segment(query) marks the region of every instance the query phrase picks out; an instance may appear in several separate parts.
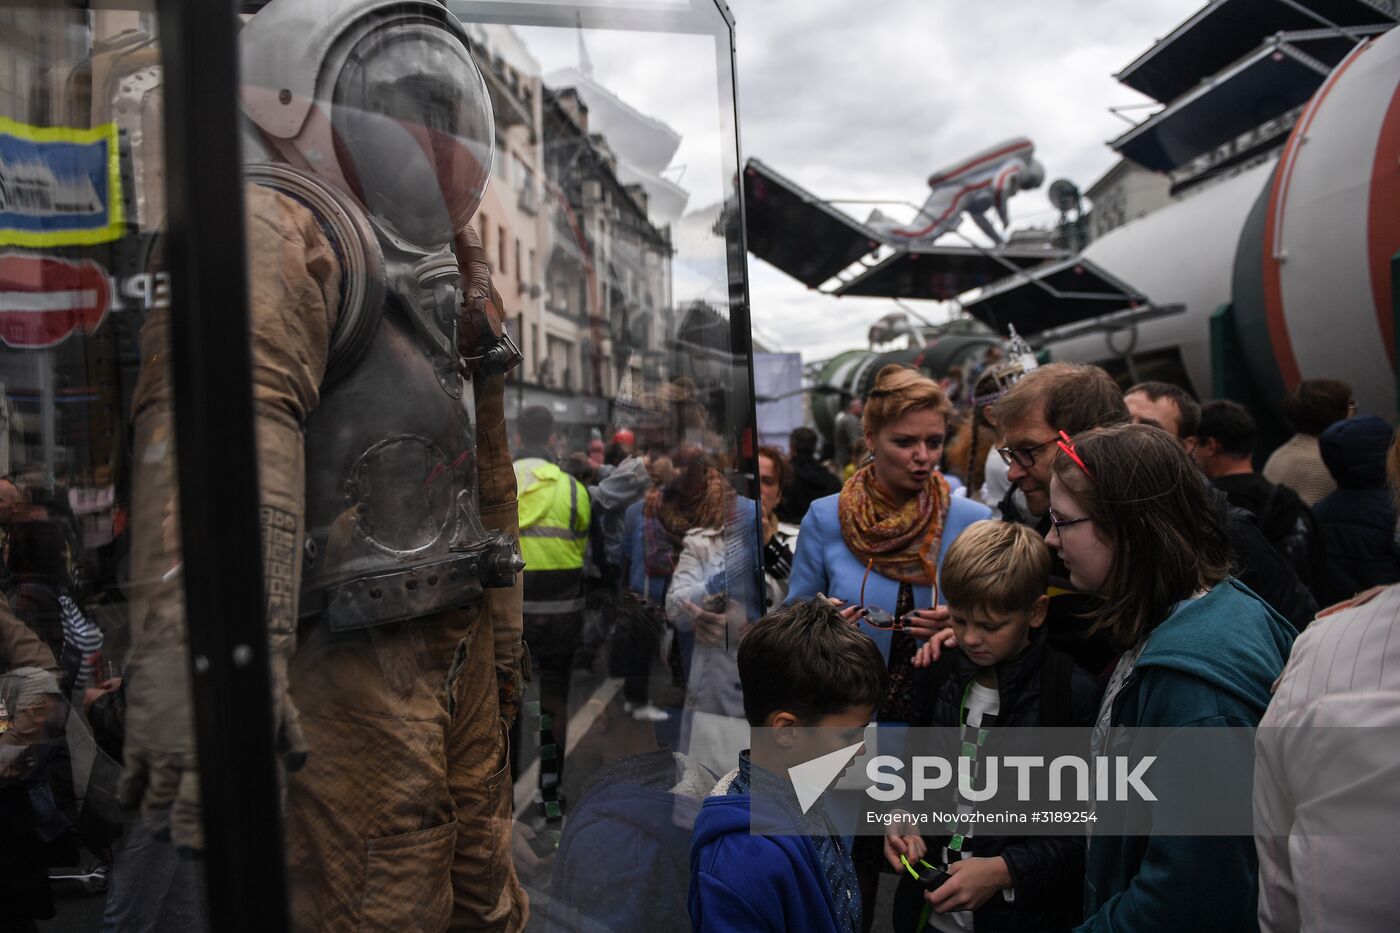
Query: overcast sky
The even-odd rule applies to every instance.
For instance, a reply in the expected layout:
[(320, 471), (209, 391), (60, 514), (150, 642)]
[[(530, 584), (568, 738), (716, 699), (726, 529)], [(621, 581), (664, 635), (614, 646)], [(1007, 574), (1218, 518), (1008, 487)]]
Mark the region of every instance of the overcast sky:
[[(1149, 103), (1110, 77), (1202, 6), (1201, 0), (728, 0), (735, 22), (742, 155), (759, 159), (826, 200), (854, 199), (923, 201), (931, 172), (1012, 136), (1028, 136), (1047, 172), (1046, 186), (1020, 195), (1010, 203), (1016, 225), (1051, 225), (1058, 216), (1045, 197), (1049, 182), (1064, 176), (1085, 189), (1116, 161), (1106, 142), (1128, 128), (1108, 107)], [(590, 29), (584, 35), (596, 80), (641, 112), (662, 119), (683, 136), (672, 166), (685, 171), (679, 182), (691, 192), (689, 211), (717, 202), (723, 177), (717, 153), (724, 136), (715, 88), (713, 45), (707, 37)], [(755, 328), (780, 350), (800, 351), (809, 362), (864, 343), (869, 323), (896, 308), (890, 301), (824, 297), (750, 255), (751, 295)], [(724, 300), (722, 243), (705, 241), (709, 223), (680, 224), (675, 299)], [(578, 64), (578, 33), (575, 29), (518, 29), (544, 73)], [(937, 302), (915, 304), (927, 318), (942, 319), (948, 310)], [(843, 207), (863, 220), (868, 206)]]
[[(825, 199), (897, 199), (922, 202), (930, 172), (1009, 137), (1028, 135), (1047, 171), (1047, 185), (1012, 200), (1013, 220), (1047, 226), (1058, 217), (1044, 196), (1050, 180), (1066, 176), (1085, 189), (1116, 161), (1105, 143), (1128, 128), (1108, 107), (1148, 102), (1110, 77), (1203, 5), (1204, 0), (1002, 0), (993, 3), (939, 0), (729, 0), (735, 18), (742, 149)], [(755, 326), (783, 349), (801, 351), (808, 361), (863, 345), (870, 322), (896, 308), (887, 300), (835, 299), (812, 291), (752, 255), (748, 259)], [(919, 302), (914, 306), (936, 320), (945, 314), (940, 304)], [(851, 207), (862, 218), (869, 208)]]

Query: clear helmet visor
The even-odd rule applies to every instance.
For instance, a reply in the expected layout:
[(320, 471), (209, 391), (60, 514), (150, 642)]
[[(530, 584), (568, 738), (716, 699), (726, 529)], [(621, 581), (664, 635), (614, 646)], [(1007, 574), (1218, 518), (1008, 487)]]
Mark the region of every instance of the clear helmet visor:
[(337, 159), (346, 179), (367, 210), (393, 235), (418, 247), (433, 249), (451, 242), (453, 233), (466, 225), (479, 206), (490, 175), (493, 157), (494, 119), (484, 80), (460, 39), (434, 23), (424, 22), (371, 30), (353, 46), (335, 81), (331, 112)]

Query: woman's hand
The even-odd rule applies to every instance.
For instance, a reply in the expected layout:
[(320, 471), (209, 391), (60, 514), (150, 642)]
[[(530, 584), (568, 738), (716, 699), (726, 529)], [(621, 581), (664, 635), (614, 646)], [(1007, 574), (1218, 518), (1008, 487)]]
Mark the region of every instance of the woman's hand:
[(867, 609), (853, 605), (847, 606), (844, 600), (837, 597), (830, 597), (818, 593), (819, 598), (823, 599), (838, 610), (843, 620), (853, 625), (867, 614)]
[(931, 666), (939, 660), (944, 652), (952, 650), (956, 645), (955, 634), (951, 628), (945, 628), (934, 633), (925, 644), (918, 649), (912, 659), (913, 666), (917, 668), (923, 668)]
[(686, 599), (683, 603), (685, 609), (693, 618), (693, 628), (697, 643), (715, 647), (730, 648), (745, 634), (750, 626), (750, 622), (742, 605), (733, 600), (727, 600), (724, 612), (708, 610)]
[(692, 601), (686, 600), (682, 602), (685, 609), (693, 618), (694, 633), (697, 644), (712, 646), (724, 646), (726, 640), (727, 620), (724, 614), (707, 610)]
[(951, 624), (950, 614), (947, 606), (937, 606), (926, 609), (916, 609), (907, 614), (903, 618), (904, 631), (920, 639), (929, 639), (939, 632), (950, 628)]
[(954, 861), (948, 868), (949, 879), (933, 891), (925, 893), (924, 897), (937, 912), (943, 913), (961, 910), (975, 910), (1003, 889), (1011, 887), (1012, 881), (1007, 863), (998, 856), (987, 858), (973, 857)]
[(120, 689), (122, 682), (122, 677), (114, 677), (96, 684), (86, 687), (82, 702), (85, 713), (89, 713), (94, 703), (103, 696)]

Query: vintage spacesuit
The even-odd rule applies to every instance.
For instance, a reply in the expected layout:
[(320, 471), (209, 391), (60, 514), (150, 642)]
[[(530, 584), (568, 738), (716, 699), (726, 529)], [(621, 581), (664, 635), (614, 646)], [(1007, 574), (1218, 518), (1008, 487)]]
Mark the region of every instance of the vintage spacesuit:
[[(505, 736), (528, 665), (522, 648), (514, 476), (506, 442), (502, 373), (518, 361), (518, 351), (500, 328), (500, 306), (479, 240), (469, 225), (490, 175), (494, 130), (490, 101), (460, 24), (434, 0), (271, 0), (242, 30), (242, 100), (248, 123), (246, 207), (251, 340), (264, 566), (276, 725), (287, 774), (287, 855), (294, 925), (299, 929), (521, 929), (527, 909), (509, 857), (512, 800)], [(142, 332), (143, 365), (133, 406), (137, 451), (132, 577), (156, 590), (133, 614), (125, 796), (184, 845), (199, 845), (196, 765), (190, 724), (173, 489), (171, 384), (166, 359), (168, 313), (155, 310)]]

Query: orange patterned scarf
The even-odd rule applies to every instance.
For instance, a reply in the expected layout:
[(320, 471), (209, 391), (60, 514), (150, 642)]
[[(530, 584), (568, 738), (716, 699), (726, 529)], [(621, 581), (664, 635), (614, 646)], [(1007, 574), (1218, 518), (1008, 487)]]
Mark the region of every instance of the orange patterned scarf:
[(950, 500), (950, 486), (940, 473), (933, 472), (924, 488), (901, 507), (895, 507), (888, 493), (875, 478), (873, 466), (867, 464), (845, 484), (840, 494), (838, 510), (843, 540), (863, 566), (873, 561), (874, 569), (889, 579), (921, 585), (932, 585), (936, 574), (935, 565), (941, 544), (942, 531)]

